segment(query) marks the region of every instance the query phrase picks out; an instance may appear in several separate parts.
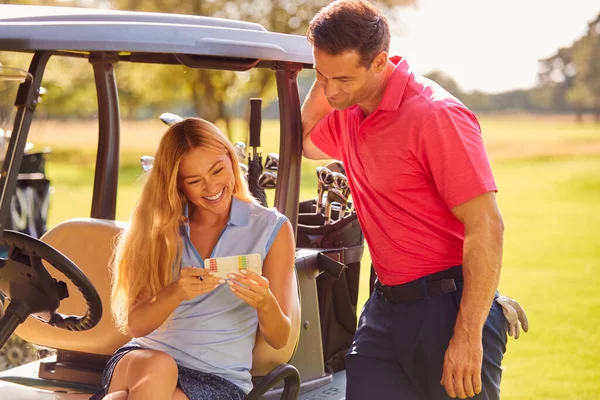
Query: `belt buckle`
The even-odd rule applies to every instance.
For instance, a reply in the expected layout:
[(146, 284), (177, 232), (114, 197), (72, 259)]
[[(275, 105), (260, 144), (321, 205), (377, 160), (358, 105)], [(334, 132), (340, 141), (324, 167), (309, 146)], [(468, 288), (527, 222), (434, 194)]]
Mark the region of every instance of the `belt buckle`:
[(441, 281), (441, 285), (440, 287), (443, 293), (449, 293), (454, 292), (457, 290), (456, 283), (454, 279), (444, 279)]
[(385, 285), (383, 284), (379, 281), (378, 280), (375, 286), (375, 289), (378, 295), (383, 297), (386, 302), (389, 302), (388, 297), (386, 294), (386, 293), (385, 289), (384, 291)]

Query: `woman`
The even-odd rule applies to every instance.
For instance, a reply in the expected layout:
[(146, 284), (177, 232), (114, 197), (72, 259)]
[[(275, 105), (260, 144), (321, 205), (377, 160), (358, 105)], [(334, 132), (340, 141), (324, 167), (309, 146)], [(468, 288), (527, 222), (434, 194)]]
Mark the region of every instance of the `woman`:
[[(296, 300), (292, 289), (295, 245), (291, 225), (286, 217), (274, 210), (261, 207), (254, 201), (241, 174), (233, 148), (227, 139), (213, 124), (200, 119), (188, 118), (171, 126), (161, 140), (155, 159), (129, 226), (118, 243), (113, 270), (112, 309), (117, 325), (134, 336), (133, 340), (115, 352), (103, 374), (104, 399), (242, 399), (252, 387), (250, 372), (253, 348), (257, 329), (268, 344), (277, 349), (284, 347), (290, 336), (290, 316)], [(260, 253), (262, 262), (262, 275), (250, 272), (230, 274), (228, 280), (217, 278), (203, 268), (206, 258)]]

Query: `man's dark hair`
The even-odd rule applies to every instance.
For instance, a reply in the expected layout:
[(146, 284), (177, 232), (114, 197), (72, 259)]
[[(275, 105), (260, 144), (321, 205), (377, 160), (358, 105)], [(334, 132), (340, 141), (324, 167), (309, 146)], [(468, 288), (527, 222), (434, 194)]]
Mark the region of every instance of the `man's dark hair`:
[(307, 34), (308, 41), (318, 49), (332, 55), (338, 55), (344, 52), (355, 50), (360, 56), (360, 65), (368, 68), (378, 53), (384, 51), (389, 52), (390, 38), (390, 30), (386, 17), (369, 0), (337, 0), (320, 10), (310, 22)]

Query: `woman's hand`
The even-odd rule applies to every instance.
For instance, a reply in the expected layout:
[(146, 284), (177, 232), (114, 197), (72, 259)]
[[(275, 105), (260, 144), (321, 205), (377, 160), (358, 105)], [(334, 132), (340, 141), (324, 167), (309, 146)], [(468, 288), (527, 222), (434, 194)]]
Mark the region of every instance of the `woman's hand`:
[(183, 267), (180, 271), (179, 277), (174, 283), (176, 287), (175, 293), (181, 301), (190, 300), (196, 297), (210, 292), (216, 288), (219, 284), (219, 278), (214, 277), (212, 272), (202, 268), (188, 267)]
[(235, 295), (257, 310), (263, 310), (267, 308), (273, 295), (269, 288), (269, 281), (263, 276), (248, 270), (241, 270), (240, 273), (232, 273), (228, 275), (229, 279), (227, 282)]
[(200, 295), (205, 294), (215, 289), (219, 283), (219, 279), (214, 277), (209, 271), (202, 268), (186, 267), (180, 269), (178, 278), (159, 292), (153, 296), (142, 299), (132, 306), (129, 312), (128, 327), (131, 334), (135, 337), (142, 337), (147, 335), (161, 326), (181, 303), (186, 300), (190, 300)]

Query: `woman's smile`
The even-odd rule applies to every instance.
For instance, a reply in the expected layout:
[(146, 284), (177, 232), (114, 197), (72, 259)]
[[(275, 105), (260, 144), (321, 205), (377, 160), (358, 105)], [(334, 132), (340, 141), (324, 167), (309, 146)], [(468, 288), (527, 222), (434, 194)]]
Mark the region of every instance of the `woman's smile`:
[(214, 195), (210, 196), (203, 196), (204, 199), (209, 201), (210, 202), (214, 203), (217, 202), (223, 198), (223, 193), (224, 195), (225, 188), (222, 188), (221, 191)]

